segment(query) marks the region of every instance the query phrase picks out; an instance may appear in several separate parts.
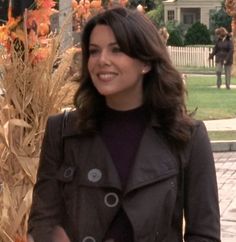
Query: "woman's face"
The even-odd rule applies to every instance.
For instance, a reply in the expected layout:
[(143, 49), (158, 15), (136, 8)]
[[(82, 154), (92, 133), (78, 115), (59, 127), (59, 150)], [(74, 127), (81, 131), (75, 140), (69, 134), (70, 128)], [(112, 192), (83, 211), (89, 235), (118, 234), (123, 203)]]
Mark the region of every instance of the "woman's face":
[(150, 67), (141, 61), (130, 57), (120, 50), (112, 30), (109, 26), (103, 25), (97, 25), (91, 33), (89, 47), (89, 52), (88, 69), (93, 83), (99, 93), (105, 97), (108, 106), (118, 110), (128, 110), (139, 106), (142, 104), (143, 92), (142, 83), (143, 75), (149, 71)]

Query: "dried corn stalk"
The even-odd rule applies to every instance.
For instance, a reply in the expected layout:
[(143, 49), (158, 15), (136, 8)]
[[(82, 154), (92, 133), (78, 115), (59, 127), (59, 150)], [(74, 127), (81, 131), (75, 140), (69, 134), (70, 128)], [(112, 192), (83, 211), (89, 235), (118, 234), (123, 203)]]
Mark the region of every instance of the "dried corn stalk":
[[(15, 241), (24, 238), (26, 233), (28, 215), (31, 204), (32, 189), (36, 179), (36, 174), (39, 158), (40, 148), (46, 121), (49, 115), (59, 112), (65, 106), (71, 105), (73, 93), (76, 89), (75, 84), (69, 83), (65, 81), (69, 66), (71, 53), (61, 56), (59, 52), (59, 37), (52, 37), (50, 43), (47, 47), (48, 53), (46, 59), (35, 64), (28, 58), (29, 50), (25, 49), (23, 53), (16, 53), (13, 48), (10, 55), (1, 52), (0, 59), (1, 72), (0, 87), (4, 92), (4, 96), (0, 96), (0, 242)], [(61, 60), (59, 65), (55, 68), (55, 64), (57, 60)]]

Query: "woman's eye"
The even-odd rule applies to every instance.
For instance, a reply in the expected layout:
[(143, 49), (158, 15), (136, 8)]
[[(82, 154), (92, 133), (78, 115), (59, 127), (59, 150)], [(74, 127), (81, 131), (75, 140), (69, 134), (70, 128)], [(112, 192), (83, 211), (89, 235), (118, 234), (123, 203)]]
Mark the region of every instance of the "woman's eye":
[(99, 50), (97, 49), (89, 49), (89, 55), (95, 55), (99, 53)]
[(117, 53), (121, 52), (121, 51), (120, 47), (113, 47), (112, 50), (113, 53)]

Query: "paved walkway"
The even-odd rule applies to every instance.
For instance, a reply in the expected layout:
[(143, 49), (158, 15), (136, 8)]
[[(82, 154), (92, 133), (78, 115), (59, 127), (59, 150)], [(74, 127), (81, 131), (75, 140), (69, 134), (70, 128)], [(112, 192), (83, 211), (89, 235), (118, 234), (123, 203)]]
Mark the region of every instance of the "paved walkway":
[(219, 196), (221, 215), (221, 232), (222, 242), (236, 242), (236, 152), (218, 152), (214, 153), (216, 169), (217, 174), (218, 186)]
[(205, 121), (204, 122), (207, 128), (207, 130), (212, 131), (226, 131), (235, 130), (236, 132), (236, 118), (232, 118), (232, 119), (213, 120)]
[[(224, 141), (212, 142), (213, 151), (219, 151), (214, 153), (215, 163), (216, 167), (218, 186), (220, 206), (221, 216), (221, 236), (222, 242), (236, 242), (236, 140), (229, 141)], [(236, 118), (232, 119), (214, 120), (204, 121), (204, 122), (208, 131), (228, 131), (232, 130), (236, 131)], [(233, 150), (233, 152), (229, 152), (229, 150)]]
[[(233, 118), (231, 119), (214, 120), (204, 121), (204, 122), (208, 131), (236, 131), (236, 118)], [(225, 151), (225, 152), (230, 151), (235, 151), (236, 153), (236, 140), (231, 139), (233, 140), (229, 140), (223, 141), (225, 140), (217, 141), (213, 141), (211, 142), (212, 146), (212, 150), (216, 152)]]

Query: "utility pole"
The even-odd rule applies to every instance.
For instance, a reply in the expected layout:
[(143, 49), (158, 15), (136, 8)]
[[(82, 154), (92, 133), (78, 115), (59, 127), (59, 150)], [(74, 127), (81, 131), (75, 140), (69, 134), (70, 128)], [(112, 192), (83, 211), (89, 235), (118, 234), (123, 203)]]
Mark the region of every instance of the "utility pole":
[(70, 0), (59, 0), (59, 26), (60, 34), (62, 35), (61, 42), (61, 51), (63, 51), (73, 46), (73, 42), (72, 23), (72, 1)]

